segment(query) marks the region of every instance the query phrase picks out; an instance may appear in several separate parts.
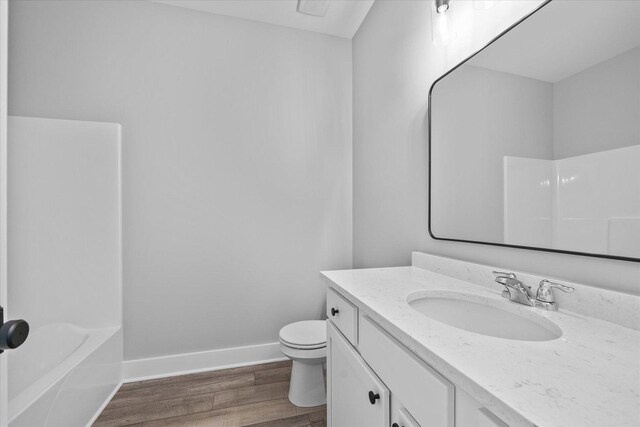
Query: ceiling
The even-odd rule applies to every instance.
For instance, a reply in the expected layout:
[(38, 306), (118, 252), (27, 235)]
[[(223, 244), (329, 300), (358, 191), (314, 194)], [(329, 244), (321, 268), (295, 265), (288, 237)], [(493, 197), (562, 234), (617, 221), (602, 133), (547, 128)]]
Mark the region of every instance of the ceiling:
[(297, 12), (298, 0), (151, 0), (156, 2), (212, 13), (310, 31), (351, 39), (355, 34), (373, 4), (374, 0), (328, 0), (328, 9), (325, 17), (319, 17), (303, 14)]
[(554, 0), (506, 35), (498, 40), (472, 59), (469, 63), (476, 66), (523, 76), (554, 83), (620, 54), (640, 45), (640, 0), (604, 0), (600, 1), (586, 0)]

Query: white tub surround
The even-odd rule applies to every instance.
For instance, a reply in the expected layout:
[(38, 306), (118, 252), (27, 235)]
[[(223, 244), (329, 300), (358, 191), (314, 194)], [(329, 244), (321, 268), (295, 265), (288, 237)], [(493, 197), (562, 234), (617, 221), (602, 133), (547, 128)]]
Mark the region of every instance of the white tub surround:
[(11, 233), (9, 244), (9, 304), (13, 317), (27, 319), (31, 328), (30, 336), (21, 347), (7, 353), (8, 365), (9, 427), (90, 425), (120, 385), (123, 355), (121, 232), (121, 192), (120, 171), (121, 127), (117, 124), (9, 116), (9, 226)]
[[(485, 298), (496, 304), (515, 304), (501, 297), (502, 286), (494, 282), (492, 270), (513, 271), (506, 267), (492, 267), (414, 252), (411, 267), (335, 271), (323, 272), (330, 286), (357, 307), (361, 319), (367, 315), (402, 344), (456, 386), (456, 392), (461, 389), (511, 426), (640, 426), (640, 297), (598, 289), (558, 280), (576, 288), (572, 294), (555, 293), (560, 310), (556, 312), (517, 305), (518, 310), (534, 311), (557, 325), (562, 331), (562, 337), (549, 341), (515, 341), (481, 335), (455, 328), (428, 318), (410, 307), (406, 299), (412, 293), (429, 290), (462, 292)], [(523, 282), (535, 290), (539, 280), (552, 278), (514, 271)]]

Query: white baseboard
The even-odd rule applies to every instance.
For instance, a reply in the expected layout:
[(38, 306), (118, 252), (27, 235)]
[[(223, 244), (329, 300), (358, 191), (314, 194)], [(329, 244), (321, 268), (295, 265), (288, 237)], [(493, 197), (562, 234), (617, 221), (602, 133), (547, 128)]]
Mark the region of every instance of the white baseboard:
[(125, 361), (123, 363), (123, 382), (130, 382), (208, 371), (280, 361), (288, 359), (279, 351), (279, 342), (251, 346), (231, 348), (150, 358)]

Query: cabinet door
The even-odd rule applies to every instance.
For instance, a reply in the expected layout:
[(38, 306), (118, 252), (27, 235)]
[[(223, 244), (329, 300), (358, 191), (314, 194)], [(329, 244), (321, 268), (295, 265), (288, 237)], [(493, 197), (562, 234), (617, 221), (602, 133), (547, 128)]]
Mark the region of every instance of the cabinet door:
[(352, 427), (356, 426), (379, 427), (389, 427), (389, 391), (335, 327), (328, 321), (327, 347), (328, 391), (328, 426), (333, 427)]

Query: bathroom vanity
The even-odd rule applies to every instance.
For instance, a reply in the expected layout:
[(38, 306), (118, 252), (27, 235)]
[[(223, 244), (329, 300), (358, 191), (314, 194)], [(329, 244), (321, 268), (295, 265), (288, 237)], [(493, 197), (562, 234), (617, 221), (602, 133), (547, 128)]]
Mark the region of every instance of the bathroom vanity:
[[(570, 294), (556, 293), (559, 311), (545, 310), (514, 303), (502, 296), (503, 287), (494, 281), (492, 267), (414, 252), (412, 267), (334, 271), (322, 273), (329, 283), (327, 294), (327, 350), (328, 426), (406, 427), (603, 426), (640, 426), (640, 297), (570, 283), (576, 290)], [(520, 280), (534, 289), (545, 277), (516, 272)]]

